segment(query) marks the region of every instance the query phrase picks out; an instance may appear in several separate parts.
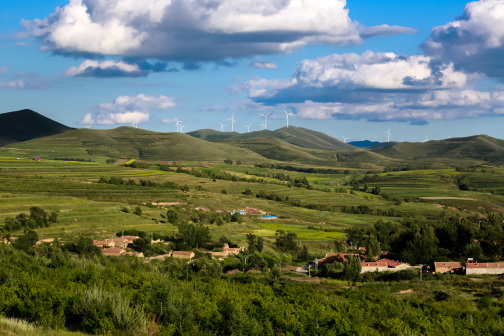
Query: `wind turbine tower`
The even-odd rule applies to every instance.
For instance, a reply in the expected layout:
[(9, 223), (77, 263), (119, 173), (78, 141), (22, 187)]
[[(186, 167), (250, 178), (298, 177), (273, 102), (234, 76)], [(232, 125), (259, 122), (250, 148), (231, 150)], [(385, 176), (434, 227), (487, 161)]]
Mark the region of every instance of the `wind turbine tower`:
[(261, 116), (264, 116), (264, 129), (267, 129), (267, 117), (271, 112), (268, 113), (264, 115), (265, 114), (261, 114)]
[(231, 132), (234, 132), (234, 121), (235, 123), (234, 117), (234, 113), (233, 113), (231, 118), (226, 120), (230, 120), (231, 121), (231, 125), (232, 129)]
[(246, 132), (250, 133), (250, 130), (251, 124), (247, 126), (244, 127), (247, 127), (248, 131)]
[(176, 118), (175, 117), (176, 123), (175, 125), (177, 129), (177, 132), (180, 132), (180, 128), (181, 124), (180, 126), (181, 121), (180, 121)]
[(221, 132), (224, 132), (224, 127), (227, 125), (223, 125), (221, 122), (220, 125), (221, 126), (220, 129)]
[(385, 132), (387, 135), (387, 142), (390, 142), (390, 134), (391, 136), (390, 128), (386, 131)]
[(291, 113), (288, 113), (284, 108), (284, 112), (286, 115), (285, 120), (286, 118), (286, 128), (290, 127), (289, 126), (289, 115), (291, 115)]
[(342, 136), (344, 144), (345, 142), (346, 144), (347, 140), (351, 139), (350, 138), (346, 138), (345, 136)]

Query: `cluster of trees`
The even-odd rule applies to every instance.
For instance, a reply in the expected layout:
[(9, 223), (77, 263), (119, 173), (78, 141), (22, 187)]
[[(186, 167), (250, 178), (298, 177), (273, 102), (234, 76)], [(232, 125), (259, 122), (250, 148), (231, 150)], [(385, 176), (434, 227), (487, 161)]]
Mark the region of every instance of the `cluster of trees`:
[(24, 231), (31, 230), (37, 228), (43, 228), (48, 227), (52, 224), (56, 223), (58, 219), (58, 214), (55, 210), (50, 213), (37, 206), (32, 206), (29, 211), (30, 211), (29, 215), (22, 213), (19, 214), (15, 217), (9, 217), (5, 218), (3, 226), (0, 226), (0, 232), (5, 232), (16, 231), (22, 229), (26, 230)]
[[(228, 165), (233, 165), (233, 160), (227, 159), (223, 161), (225, 162), (224, 163)], [(234, 163), (237, 165), (241, 165), (241, 161), (238, 160)]]
[(94, 162), (94, 161), (90, 159), (76, 158), (53, 158), (53, 160), (69, 161), (84, 162)]
[(228, 212), (224, 212), (220, 213), (200, 210), (189, 208), (176, 207), (178, 208), (171, 209), (167, 211), (166, 215), (161, 214), (162, 219), (159, 221), (162, 223), (169, 223), (177, 225), (189, 222), (205, 224), (215, 224), (219, 226), (232, 222), (243, 223), (243, 217), (240, 213), (236, 212), (232, 214)]
[(344, 213), (355, 214), (361, 214), (372, 215), (392, 217), (400, 217), (403, 215), (401, 212), (391, 208), (389, 209), (378, 209), (372, 210), (369, 206), (365, 205), (361, 205), (357, 206), (351, 206), (349, 207), (345, 206), (341, 207), (340, 211)]
[(376, 251), (376, 242), (380, 250), (388, 250), (391, 257), (412, 264), (430, 264), (436, 260), (458, 260), (462, 261), (468, 258), (474, 258), (478, 260), (497, 260), (503, 255), (504, 237), (504, 229), (503, 216), (495, 213), (490, 213), (485, 217), (473, 216), (464, 218), (458, 217), (445, 217), (435, 221), (405, 219), (399, 223), (387, 222), (380, 220), (370, 227), (354, 227), (347, 230), (347, 243), (353, 246), (365, 246), (369, 250)]
[(99, 179), (98, 183), (110, 184), (115, 185), (127, 185), (147, 187), (152, 187), (172, 189), (178, 189), (185, 192), (189, 191), (189, 187), (186, 185), (181, 186), (174, 182), (170, 181), (166, 181), (161, 183), (150, 180), (140, 179), (138, 182), (134, 180), (130, 179), (125, 180), (120, 177), (114, 176), (108, 178), (103, 176)]
[(278, 169), (289, 171), (293, 171), (306, 173), (321, 174), (350, 174), (350, 170), (345, 169), (345, 170), (334, 169), (328, 168), (317, 168), (295, 167), (290, 165), (274, 164), (264, 163), (259, 164), (255, 164), (255, 167), (263, 168)]

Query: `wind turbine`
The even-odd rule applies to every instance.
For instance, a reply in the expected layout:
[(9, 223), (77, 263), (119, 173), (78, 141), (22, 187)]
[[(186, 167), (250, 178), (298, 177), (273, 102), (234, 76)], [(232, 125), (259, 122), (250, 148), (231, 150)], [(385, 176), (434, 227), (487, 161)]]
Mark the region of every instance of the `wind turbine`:
[(177, 132), (180, 132), (180, 121), (175, 117), (176, 124), (175, 125), (177, 129)]
[(249, 134), (250, 130), (251, 124), (249, 125), (244, 127), (247, 127), (248, 131)]
[(231, 118), (226, 120), (230, 120), (232, 125), (231, 124), (232, 129), (231, 132), (234, 132), (234, 121), (235, 123), (234, 117), (234, 113), (233, 113)]
[(387, 135), (387, 142), (390, 142), (390, 134), (391, 136), (390, 127), (388, 130), (383, 133), (386, 133)]
[(258, 125), (260, 125), (262, 130), (264, 130), (264, 122), (265, 121), (261, 122), (262, 123)]
[(260, 115), (263, 116), (264, 116), (264, 129), (267, 129), (267, 117), (271, 112), (267, 113), (266, 115), (262, 114)]
[(347, 138), (344, 136), (342, 136), (344, 144), (345, 143), (347, 143), (345, 142), (351, 138)]
[(138, 125), (141, 124), (139, 121), (136, 120), (132, 123), (133, 127), (138, 128)]
[(183, 133), (183, 128), (186, 127), (188, 126), (186, 126), (180, 125), (180, 132)]
[(87, 126), (84, 127), (87, 128), (89, 129), (93, 124), (93, 122), (92, 122)]
[(227, 125), (223, 125), (223, 124), (219, 122), (221, 127), (220, 130), (222, 132), (224, 132), (224, 127)]
[(429, 141), (427, 135), (426, 135), (425, 140), (422, 141), (425, 142)]
[(286, 118), (286, 126), (288, 129), (289, 125), (289, 118), (288, 120), (290, 113), (288, 113), (284, 108), (284, 111), (286, 115), (285, 120)]

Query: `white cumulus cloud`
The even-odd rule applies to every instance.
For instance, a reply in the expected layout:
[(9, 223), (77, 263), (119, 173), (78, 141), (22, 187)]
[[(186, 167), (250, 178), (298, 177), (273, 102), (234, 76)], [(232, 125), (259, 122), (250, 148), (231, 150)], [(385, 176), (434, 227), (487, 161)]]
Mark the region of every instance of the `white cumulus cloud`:
[(504, 0), (482, 0), (468, 3), (461, 17), (454, 21), (434, 28), (430, 37), (422, 46), (426, 54), (443, 63), (454, 63), (456, 68), (471, 72), (477, 72), (485, 74), (490, 77), (504, 78)]
[(80, 122), (82, 124), (120, 124), (138, 122), (144, 122), (149, 120), (151, 110), (163, 110), (176, 106), (173, 98), (162, 95), (158, 97), (148, 96), (142, 94), (135, 96), (119, 96), (111, 103), (103, 103), (98, 105), (97, 112), (86, 114)]
[[(48, 18), (22, 22), (28, 30), (43, 41), (44, 49), (66, 54), (120, 55), (124, 56), (175, 60), (210, 61), (222, 60), (228, 57), (243, 57), (259, 54), (271, 54), (286, 53), (309, 44), (345, 44), (361, 42), (360, 26), (349, 18), (345, 0), (148, 0), (141, 1), (125, 0), (70, 0), (68, 4), (58, 8)], [(368, 28), (368, 35), (385, 35), (412, 31), (403, 27), (378, 26)]]

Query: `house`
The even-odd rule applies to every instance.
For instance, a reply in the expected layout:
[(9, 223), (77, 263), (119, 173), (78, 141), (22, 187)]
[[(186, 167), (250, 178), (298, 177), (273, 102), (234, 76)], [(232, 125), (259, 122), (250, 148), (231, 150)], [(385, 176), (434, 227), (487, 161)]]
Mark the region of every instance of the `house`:
[(173, 258), (184, 259), (188, 259), (190, 260), (195, 257), (195, 256), (194, 252), (190, 251), (174, 251), (172, 252), (172, 256)]
[(377, 271), (382, 272), (389, 271), (393, 272), (407, 269), (413, 267), (406, 263), (385, 258), (372, 262), (361, 262), (361, 273)]
[(467, 263), (466, 264), (466, 274), (503, 274), (504, 272), (504, 262), (493, 262), (483, 263), (473, 262), (469, 262)]
[(361, 262), (361, 273), (372, 272), (379, 271), (377, 272), (381, 272), (390, 271), (386, 262)]
[(103, 255), (106, 256), (114, 256), (116, 257), (124, 255), (127, 253), (126, 250), (125, 250), (121, 248), (104, 248), (102, 251)]
[(437, 273), (461, 273), (461, 275), (464, 271), (464, 263), (460, 262), (434, 262), (434, 272)]
[(47, 243), (52, 244), (54, 242), (55, 238), (45, 238), (47, 239), (43, 239), (36, 242), (36, 245), (40, 245), (44, 243)]
[(413, 267), (410, 264), (401, 262), (386, 258), (382, 258), (382, 259), (376, 261), (379, 262), (384, 262), (386, 263), (388, 267), (388, 271), (398, 271), (408, 269)]

